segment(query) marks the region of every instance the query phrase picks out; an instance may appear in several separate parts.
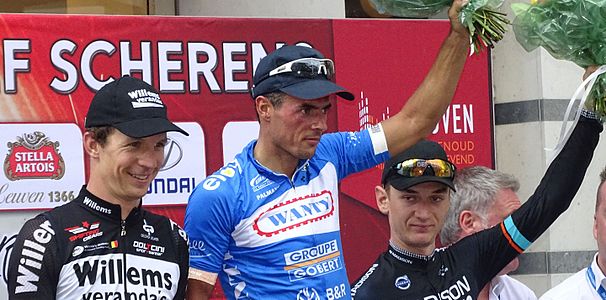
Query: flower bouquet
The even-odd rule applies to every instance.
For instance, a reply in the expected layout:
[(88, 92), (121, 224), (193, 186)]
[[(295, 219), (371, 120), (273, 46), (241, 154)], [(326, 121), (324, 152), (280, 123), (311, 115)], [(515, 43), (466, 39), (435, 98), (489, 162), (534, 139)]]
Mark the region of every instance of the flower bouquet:
[[(517, 40), (526, 51), (531, 51), (540, 46), (550, 53), (554, 58), (571, 61), (584, 68), (593, 65), (606, 65), (606, 0), (534, 0), (530, 3), (516, 3), (511, 5), (515, 16), (513, 23), (513, 29)], [(606, 77), (600, 75), (588, 85), (587, 98), (583, 97), (581, 106), (585, 105), (603, 119), (606, 115)], [(602, 70), (596, 73), (601, 74)]]
[[(472, 53), (478, 53), (484, 48), (492, 48), (494, 44), (502, 39), (505, 32), (505, 25), (510, 23), (505, 14), (496, 10), (501, 6), (504, 0), (470, 0), (468, 4), (464, 6), (460, 14), (460, 22), (470, 31), (470, 43), (472, 46)], [(446, 7), (451, 6), (452, 0), (370, 0), (370, 2), (379, 13), (408, 18), (426, 18), (438, 13)]]

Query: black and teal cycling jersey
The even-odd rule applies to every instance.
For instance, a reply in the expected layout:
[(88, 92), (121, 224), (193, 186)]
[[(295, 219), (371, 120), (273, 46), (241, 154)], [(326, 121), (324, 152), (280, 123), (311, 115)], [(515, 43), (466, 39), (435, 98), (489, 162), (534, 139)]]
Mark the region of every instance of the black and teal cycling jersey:
[(483, 287), (513, 259), (529, 247), (569, 206), (582, 182), (598, 142), (602, 126), (597, 120), (581, 118), (565, 146), (550, 165), (534, 193), (520, 208), (498, 225), (467, 237), (445, 248), (436, 249), (430, 256), (423, 256), (398, 249), (392, 245), (373, 264), (361, 277), (352, 284), (351, 294), (354, 299), (457, 300), (474, 300)]

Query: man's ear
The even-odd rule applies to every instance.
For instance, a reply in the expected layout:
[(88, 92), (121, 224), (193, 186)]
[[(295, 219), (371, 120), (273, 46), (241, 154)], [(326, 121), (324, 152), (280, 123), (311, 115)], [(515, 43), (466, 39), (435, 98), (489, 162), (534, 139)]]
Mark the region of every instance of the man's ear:
[(273, 106), (269, 100), (269, 99), (264, 96), (260, 95), (262, 96), (258, 96), (255, 100), (255, 108), (261, 122), (261, 120), (268, 122), (271, 118), (271, 111), (273, 110)]
[(385, 215), (388, 215), (389, 209), (389, 200), (388, 196), (387, 191), (384, 187), (380, 186), (376, 186), (375, 189), (375, 195), (376, 201), (379, 211)]
[(471, 211), (467, 210), (463, 210), (459, 216), (459, 224), (461, 231), (462, 236), (466, 236), (474, 233), (483, 229), (481, 226), (481, 221), (477, 215)]
[(84, 133), (83, 140), (84, 149), (87, 154), (92, 158), (98, 158), (99, 156), (99, 151), (101, 146), (95, 138), (94, 139), (93, 133), (92, 133), (88, 131)]
[(598, 223), (597, 217), (594, 213), (593, 231), (593, 233), (594, 239), (598, 240), (598, 226), (597, 221)]

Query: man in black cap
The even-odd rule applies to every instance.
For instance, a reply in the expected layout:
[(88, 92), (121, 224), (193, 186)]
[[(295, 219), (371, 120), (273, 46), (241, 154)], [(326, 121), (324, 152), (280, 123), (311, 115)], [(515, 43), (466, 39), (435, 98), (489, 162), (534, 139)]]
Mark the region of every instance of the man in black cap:
[(184, 299), (187, 279), (188, 259), (187, 239), (184, 231), (170, 219), (148, 212), (141, 207), (141, 200), (164, 162), (164, 147), (167, 142), (167, 131), (175, 131), (188, 134), (167, 119), (167, 110), (158, 93), (153, 87), (141, 80), (126, 76), (105, 85), (97, 92), (90, 105), (85, 121), (84, 148), (90, 159), (90, 173), (88, 182), (72, 202), (43, 213), (28, 221), (22, 228), (14, 245), (9, 264), (8, 286), (9, 299)]
[(430, 141), (422, 141), (392, 158), (385, 165), (382, 177), (382, 185), (375, 188), (376, 199), (379, 210), (388, 217), (390, 228), (389, 246), (359, 279), (352, 283), (351, 296), (355, 299), (411, 299), (434, 300), (456, 299), (475, 300), (479, 293), (505, 266), (526, 249), (568, 208), (582, 181), (597, 144), (602, 125), (596, 115), (588, 111), (584, 111), (567, 143), (551, 164), (534, 194), (518, 209), (494, 227), (473, 234), (445, 248), (436, 249), (435, 240), (445, 222), (450, 203), (450, 192), (456, 192), (454, 182), (455, 168), (440, 145)]
[(271, 53), (260, 61), (254, 74), (252, 95), (260, 126), (258, 139), (252, 142), (232, 161), (200, 183), (190, 197), (185, 217), (185, 228), (190, 238), (190, 269), (188, 285), (188, 299), (208, 299), (218, 276), (226, 296), (231, 299), (348, 299), (350, 290), (343, 259), (338, 214), (339, 202), (338, 182), (348, 175), (374, 166), (410, 146), (431, 132), (451, 101), (469, 49), (469, 34), (458, 21), (458, 13), (465, 0), (455, 0), (450, 10), (451, 30), (426, 78), (399, 113), (369, 129), (358, 132), (324, 134), (327, 129), (327, 115), (333, 95), (349, 100), (355, 99), (352, 94), (331, 81), (335, 74), (334, 62), (312, 48), (298, 46), (285, 46)]

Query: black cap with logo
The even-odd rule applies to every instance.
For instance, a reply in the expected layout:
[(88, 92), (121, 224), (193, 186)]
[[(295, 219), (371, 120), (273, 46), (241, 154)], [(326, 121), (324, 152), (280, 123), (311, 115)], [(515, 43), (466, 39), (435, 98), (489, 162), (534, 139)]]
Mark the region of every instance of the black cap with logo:
[(153, 87), (142, 80), (128, 76), (124, 76), (103, 86), (95, 95), (92, 100), (85, 121), (85, 128), (104, 126), (110, 126), (115, 128), (127, 136), (135, 138), (142, 138), (169, 131), (176, 131), (188, 136), (188, 133), (168, 120), (167, 115), (167, 108), (161, 100), (158, 92)]
[(422, 140), (406, 150), (391, 158), (385, 163), (381, 181), (383, 185), (389, 184), (398, 190), (404, 190), (421, 183), (428, 182), (436, 182), (445, 184), (453, 190), (455, 190), (454, 179), (454, 164), (452, 167), (452, 177), (439, 177), (432, 174), (422, 174), (422, 176), (412, 177), (402, 176), (393, 170), (395, 166), (402, 162), (413, 159), (425, 159), (423, 160), (439, 159), (451, 164), (448, 160), (447, 154), (440, 144), (436, 142), (428, 140)]

